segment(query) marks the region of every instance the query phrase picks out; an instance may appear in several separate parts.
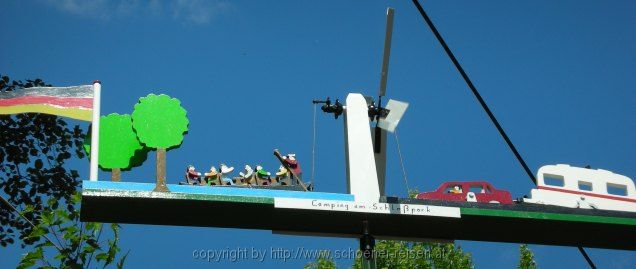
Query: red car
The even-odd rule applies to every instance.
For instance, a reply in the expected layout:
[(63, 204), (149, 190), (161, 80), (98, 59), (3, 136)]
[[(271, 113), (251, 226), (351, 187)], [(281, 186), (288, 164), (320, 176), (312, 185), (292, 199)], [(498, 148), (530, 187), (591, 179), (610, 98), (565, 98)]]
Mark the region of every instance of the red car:
[(439, 200), (459, 202), (473, 202), (488, 203), (511, 204), (513, 203), (510, 191), (494, 189), (490, 183), (483, 181), (469, 181), (467, 182), (445, 182), (436, 190), (432, 192), (425, 192), (421, 193), (416, 196), (417, 199), (435, 200)]

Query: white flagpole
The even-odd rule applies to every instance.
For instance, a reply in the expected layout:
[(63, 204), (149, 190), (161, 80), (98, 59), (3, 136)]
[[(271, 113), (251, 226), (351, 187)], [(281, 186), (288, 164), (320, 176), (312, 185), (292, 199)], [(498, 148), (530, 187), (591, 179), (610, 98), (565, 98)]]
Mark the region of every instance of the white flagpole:
[(101, 82), (97, 80), (93, 82), (93, 113), (92, 118), (91, 141), (90, 164), (90, 181), (98, 181), (98, 168), (99, 146), (99, 132), (100, 118), (101, 86)]

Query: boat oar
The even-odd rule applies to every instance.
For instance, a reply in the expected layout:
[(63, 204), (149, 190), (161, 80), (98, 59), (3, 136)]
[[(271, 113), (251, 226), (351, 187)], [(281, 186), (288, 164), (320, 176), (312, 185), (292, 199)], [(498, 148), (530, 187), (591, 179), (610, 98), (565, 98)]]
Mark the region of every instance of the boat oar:
[(279, 151), (275, 149), (274, 152), (274, 154), (277, 158), (290, 174), (292, 176), (292, 180), (297, 180), (297, 181), (306, 192), (308, 190), (305, 184), (294, 174), (292, 170), (289, 166), (284, 160), (282, 156)]

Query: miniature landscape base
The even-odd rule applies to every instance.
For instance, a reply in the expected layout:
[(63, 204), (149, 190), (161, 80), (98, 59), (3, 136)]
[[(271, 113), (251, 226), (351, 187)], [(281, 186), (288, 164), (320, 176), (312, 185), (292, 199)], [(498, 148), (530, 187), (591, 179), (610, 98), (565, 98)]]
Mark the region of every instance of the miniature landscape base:
[(398, 212), (380, 214), (363, 212), (276, 207), (276, 199), (305, 199), (346, 204), (354, 204), (354, 196), (347, 194), (297, 191), (255, 188), (191, 186), (185, 185), (167, 185), (171, 192), (153, 192), (155, 183), (143, 183), (93, 181), (83, 181), (81, 220), (102, 222), (253, 229), (268, 230), (282, 234), (335, 236), (359, 238), (363, 232), (363, 220), (368, 222), (370, 233), (378, 239), (386, 239), (447, 241), (460, 240), (522, 243), (636, 250), (636, 213), (568, 208), (552, 206), (522, 204), (506, 205), (450, 202), (384, 197), (380, 202), (393, 206), (429, 207), (447, 212), (459, 209), (458, 217), (405, 214)]

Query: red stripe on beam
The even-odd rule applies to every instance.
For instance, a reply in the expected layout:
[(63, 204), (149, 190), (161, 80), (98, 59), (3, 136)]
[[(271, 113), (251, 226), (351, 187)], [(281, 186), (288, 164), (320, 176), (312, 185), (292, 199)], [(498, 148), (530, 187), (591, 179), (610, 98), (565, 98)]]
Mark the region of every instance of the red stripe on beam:
[(560, 192), (590, 196), (614, 200), (624, 201), (629, 202), (636, 203), (636, 199), (632, 199), (623, 197), (619, 197), (588, 192), (575, 191), (571, 190), (557, 188), (541, 186), (539, 186), (536, 188), (547, 190)]
[(23, 96), (25, 97), (20, 97), (8, 99), (0, 99), (0, 106), (28, 105), (37, 104), (46, 104), (64, 107), (80, 107), (85, 108), (92, 109), (93, 105), (93, 99), (91, 98), (60, 97), (40, 96)]

